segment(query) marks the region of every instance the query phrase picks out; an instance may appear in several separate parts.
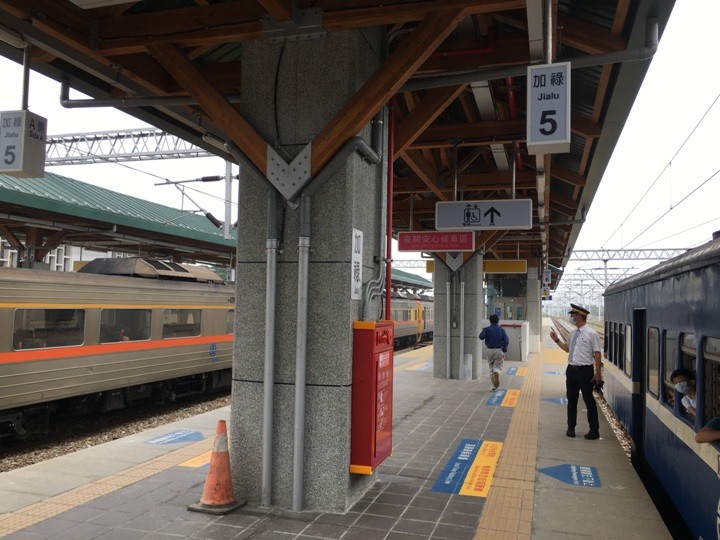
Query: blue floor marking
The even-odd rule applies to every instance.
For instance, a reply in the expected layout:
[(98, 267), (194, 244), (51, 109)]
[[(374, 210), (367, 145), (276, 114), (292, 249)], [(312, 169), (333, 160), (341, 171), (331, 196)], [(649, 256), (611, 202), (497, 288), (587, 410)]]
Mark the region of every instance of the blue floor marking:
[(538, 469), (538, 471), (569, 485), (576, 485), (586, 487), (601, 487), (601, 483), (598, 472), (596, 467), (576, 465), (572, 464), (565, 464)]
[(543, 400), (549, 402), (557, 404), (566, 405), (567, 405), (568, 401), (567, 398), (561, 397), (556, 397), (552, 398), (543, 398)]
[(432, 491), (451, 493), (458, 493), (469, 470), (482, 443), (482, 440), (464, 439), (459, 443), (451, 457), (432, 487)]
[(505, 396), (506, 392), (505, 390), (498, 389), (489, 396), (487, 400), (486, 404), (490, 406), (500, 406)]

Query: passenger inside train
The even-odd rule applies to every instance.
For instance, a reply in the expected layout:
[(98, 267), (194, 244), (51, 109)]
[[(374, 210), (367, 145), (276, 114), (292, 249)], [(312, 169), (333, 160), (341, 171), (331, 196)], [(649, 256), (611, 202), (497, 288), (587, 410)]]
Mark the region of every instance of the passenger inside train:
[(720, 416), (718, 416), (709, 421), (701, 430), (697, 432), (695, 437), (695, 441), (699, 443), (707, 443), (715, 441), (720, 440)]
[(693, 372), (686, 369), (682, 368), (674, 371), (671, 375), (671, 380), (675, 386), (676, 390), (683, 395), (681, 402), (682, 406), (685, 408), (685, 412), (694, 420), (696, 413), (696, 378)]

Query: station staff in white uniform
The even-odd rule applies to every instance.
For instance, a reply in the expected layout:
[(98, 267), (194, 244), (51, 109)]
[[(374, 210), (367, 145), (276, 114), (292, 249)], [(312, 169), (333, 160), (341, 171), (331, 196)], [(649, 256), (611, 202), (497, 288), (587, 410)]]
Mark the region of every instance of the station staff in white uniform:
[(567, 437), (575, 437), (575, 429), (577, 418), (577, 403), (581, 392), (586, 406), (589, 426), (589, 432), (585, 435), (585, 439), (594, 440), (599, 438), (599, 424), (597, 408), (593, 393), (593, 387), (601, 381), (601, 347), (599, 335), (595, 330), (586, 324), (589, 311), (580, 306), (571, 303), (570, 317), (576, 329), (570, 332), (567, 343), (559, 339), (553, 328), (550, 332), (550, 336), (558, 345), (562, 349), (568, 353), (568, 366), (566, 370), (566, 386), (568, 403), (567, 408)]

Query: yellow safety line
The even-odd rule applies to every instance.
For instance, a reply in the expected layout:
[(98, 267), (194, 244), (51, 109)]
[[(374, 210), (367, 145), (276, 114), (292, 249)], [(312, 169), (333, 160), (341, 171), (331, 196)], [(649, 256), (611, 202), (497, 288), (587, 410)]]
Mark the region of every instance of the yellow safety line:
[(514, 539), (531, 540), (531, 535), (535, 489), (537, 445), (540, 403), (541, 362), (539, 355), (531, 353), (527, 375), (523, 382), (516, 408), (513, 414), (506, 439), (502, 448), (502, 452), (493, 476), (492, 487), (488, 494), (475, 536), (476, 540), (487, 540)]
[(210, 437), (203, 440), (106, 477), (81, 486), (45, 500), (19, 509), (12, 512), (0, 515), (0, 537), (4, 537), (96, 499), (141, 480), (178, 465), (211, 450), (215, 439)]

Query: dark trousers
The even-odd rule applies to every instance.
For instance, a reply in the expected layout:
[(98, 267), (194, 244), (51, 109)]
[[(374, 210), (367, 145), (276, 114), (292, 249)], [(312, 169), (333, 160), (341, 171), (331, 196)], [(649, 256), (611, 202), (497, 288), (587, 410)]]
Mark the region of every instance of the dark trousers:
[(567, 407), (568, 427), (573, 429), (576, 425), (577, 419), (577, 406), (579, 398), (579, 393), (582, 392), (584, 402), (586, 406), (589, 426), (591, 431), (599, 431), (599, 424), (597, 408), (595, 400), (592, 391), (594, 384), (594, 368), (592, 365), (586, 366), (576, 366), (568, 365), (566, 372), (566, 387), (568, 403)]

